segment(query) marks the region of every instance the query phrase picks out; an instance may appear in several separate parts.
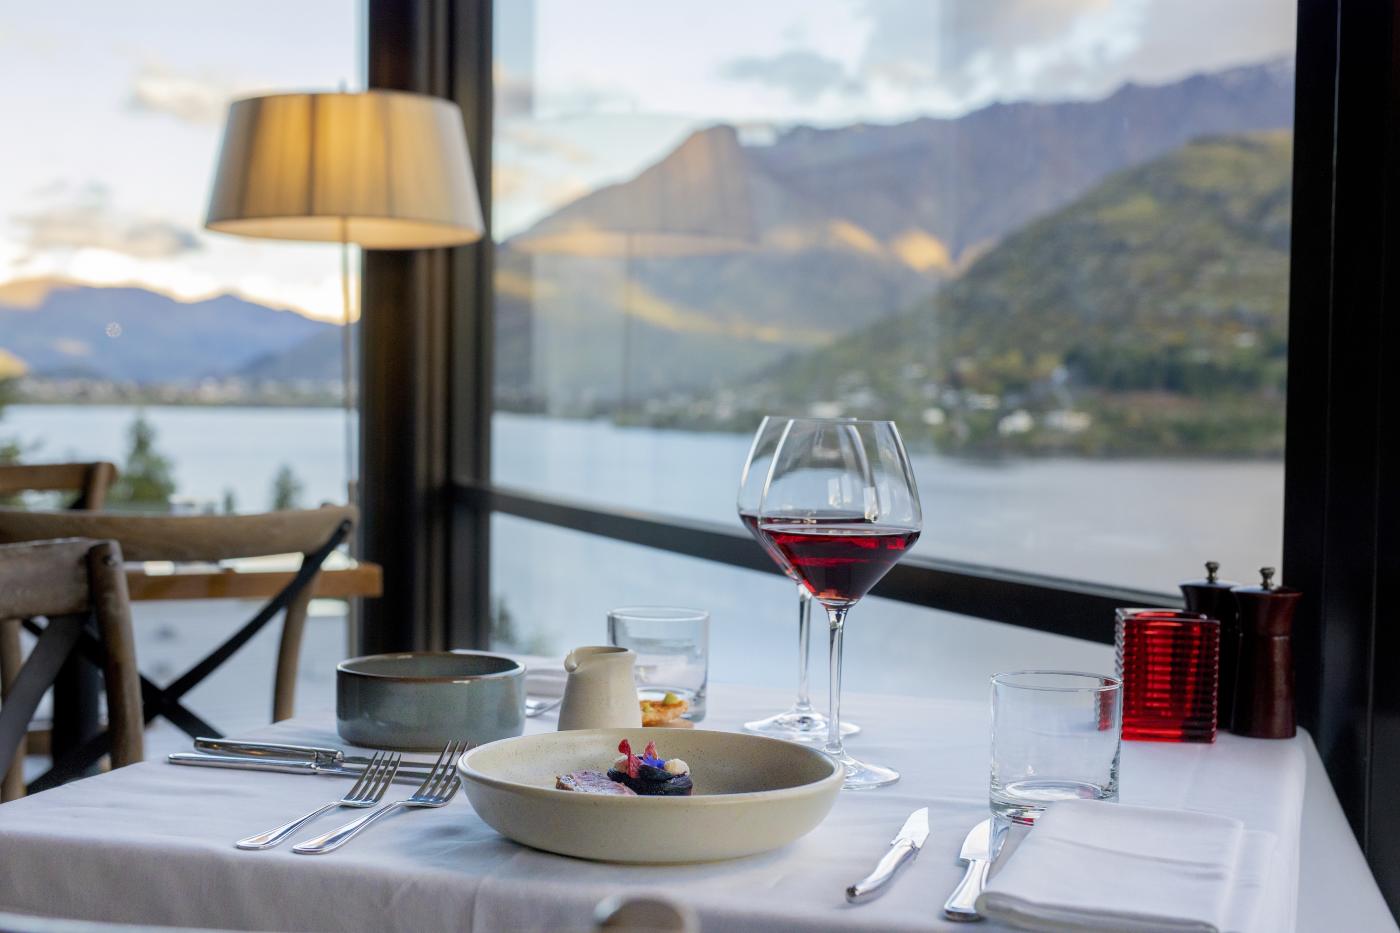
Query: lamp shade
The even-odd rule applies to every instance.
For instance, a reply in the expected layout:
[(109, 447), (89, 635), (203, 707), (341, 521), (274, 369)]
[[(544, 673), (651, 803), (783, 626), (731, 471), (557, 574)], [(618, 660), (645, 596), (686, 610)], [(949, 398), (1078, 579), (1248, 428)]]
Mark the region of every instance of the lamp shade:
[(445, 99), (405, 92), (375, 90), (358, 93), (294, 93), (243, 99), (231, 104), (215, 175), (206, 225), (209, 229), (244, 236), (313, 241), (345, 241), (372, 249), (432, 248), (463, 244), (480, 238), (484, 229), (460, 108)]

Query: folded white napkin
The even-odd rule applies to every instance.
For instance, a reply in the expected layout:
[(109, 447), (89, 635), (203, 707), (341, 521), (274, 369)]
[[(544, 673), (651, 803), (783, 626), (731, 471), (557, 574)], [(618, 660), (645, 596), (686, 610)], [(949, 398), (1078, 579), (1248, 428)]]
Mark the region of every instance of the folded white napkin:
[(1205, 813), (1147, 808), (1092, 801), (1068, 801), (1052, 804), (978, 897), (977, 908), (980, 914), (1021, 928), (1042, 931), (1201, 931), (1205, 933), (1246, 933), (1255, 929), (1260, 888), (1275, 846), (1272, 834), (1246, 831), (1241, 820)]

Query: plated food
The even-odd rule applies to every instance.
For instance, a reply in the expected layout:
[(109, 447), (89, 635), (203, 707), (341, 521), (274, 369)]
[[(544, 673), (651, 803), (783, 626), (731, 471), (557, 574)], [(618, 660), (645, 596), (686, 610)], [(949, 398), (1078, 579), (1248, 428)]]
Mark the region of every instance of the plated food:
[(641, 757), (634, 754), (629, 740), (623, 738), (616, 749), (622, 754), (606, 772), (591, 770), (572, 771), (557, 777), (555, 786), (559, 789), (576, 792), (617, 796), (691, 796), (693, 789), (688, 764), (680, 758), (660, 759), (655, 741), (648, 742)]
[(685, 722), (681, 717), (689, 710), (689, 702), (672, 692), (668, 692), (660, 699), (640, 699), (640, 705), (643, 727), (663, 726)]
[[(639, 863), (682, 863), (739, 857), (780, 847), (811, 831), (824, 818), (838, 795), (843, 775), (841, 767), (816, 749), (762, 736), (706, 730), (642, 729), (575, 730), (522, 736), (471, 749), (458, 762), (465, 793), (479, 817), (504, 836), (534, 848), (587, 859)], [(681, 776), (665, 770), (684, 767), (691, 786), (689, 794), (647, 794), (609, 776), (608, 771), (623, 773), (629, 759), (635, 757), (638, 781), (646, 774), (658, 783)], [(658, 767), (671, 778), (641, 769)]]

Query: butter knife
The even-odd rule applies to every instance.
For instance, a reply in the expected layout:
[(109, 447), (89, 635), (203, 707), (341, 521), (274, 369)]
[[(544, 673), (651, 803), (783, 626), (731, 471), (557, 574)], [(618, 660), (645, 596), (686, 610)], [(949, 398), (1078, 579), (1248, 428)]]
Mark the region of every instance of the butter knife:
[[(360, 777), (365, 767), (356, 763), (342, 764), (324, 764), (305, 759), (279, 759), (193, 753), (174, 753), (167, 756), (169, 763), (180, 765), (282, 773)], [(394, 781), (402, 783), (420, 784), (429, 774), (429, 766), (415, 768), (400, 767)]]
[(371, 761), (368, 756), (347, 755), (338, 748), (209, 738), (196, 738), (193, 746), (198, 751), (218, 755), (233, 756), (254, 759), (279, 759), (312, 761), (321, 765), (367, 764)]
[(963, 842), (959, 858), (967, 864), (963, 878), (945, 903), (944, 914), (947, 919), (958, 921), (974, 921), (982, 919), (974, 905), (986, 882), (992, 856), (992, 843), (991, 818), (982, 821), (971, 829)]
[(882, 893), (901, 866), (913, 859), (924, 843), (929, 833), (928, 822), (928, 809), (924, 807), (913, 812), (890, 844), (890, 849), (881, 858), (874, 869), (867, 877), (846, 889), (846, 899), (852, 903), (865, 902)]

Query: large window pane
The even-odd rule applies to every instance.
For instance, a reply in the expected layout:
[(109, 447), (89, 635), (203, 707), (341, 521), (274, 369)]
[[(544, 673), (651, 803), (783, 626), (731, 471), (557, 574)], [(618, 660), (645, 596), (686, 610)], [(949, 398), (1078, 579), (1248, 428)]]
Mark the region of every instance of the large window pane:
[[(793, 585), (785, 578), (618, 542), (499, 514), (493, 518), (493, 644), (498, 648), (562, 657), (574, 646), (607, 643), (607, 611), (626, 605), (670, 605), (706, 609), (711, 613), (711, 680), (795, 688), (796, 648), (796, 600)], [(990, 674), (1007, 669), (1044, 668), (1112, 671), (1112, 647), (927, 609), (869, 596), (851, 614), (846, 637), (845, 682), (851, 690), (934, 696), (984, 696)], [(814, 610), (813, 692), (826, 695), (825, 619), (819, 608)]]
[(1230, 4), (1185, 0), (1036, 5), (1008, 2), (709, 4), (705, 9), (623, 2), (608, 13), (557, 0), (497, 4), (494, 217), (497, 252), (496, 481), (597, 502), (727, 521), (748, 435), (764, 413), (895, 417), (914, 453), (928, 520), (919, 553), (1164, 591), (1214, 557), (1237, 579), (1280, 557), (1293, 73), (1293, 4), (1285, 0)]
[[(253, 0), (235, 5), (146, 0), (108, 3), (59, 1), (0, 6), (0, 342), (0, 437), (6, 456), (32, 462), (104, 459), (117, 463), (126, 480), (108, 501), (116, 509), (256, 512), (283, 505), (346, 500), (341, 404), (339, 255), (336, 246), (247, 239), (205, 232), (203, 220), (226, 108), (230, 98), (268, 92), (357, 86), (362, 72), (359, 0), (312, 0), (290, 4)], [(138, 603), (134, 612), (141, 667), (159, 682), (175, 678), (255, 611), (256, 603)], [(275, 625), (190, 696), (192, 708), (227, 730), (268, 722), (276, 641)], [(344, 606), (316, 601), (308, 625), (302, 707), (329, 704), (334, 662), (345, 655)]]

